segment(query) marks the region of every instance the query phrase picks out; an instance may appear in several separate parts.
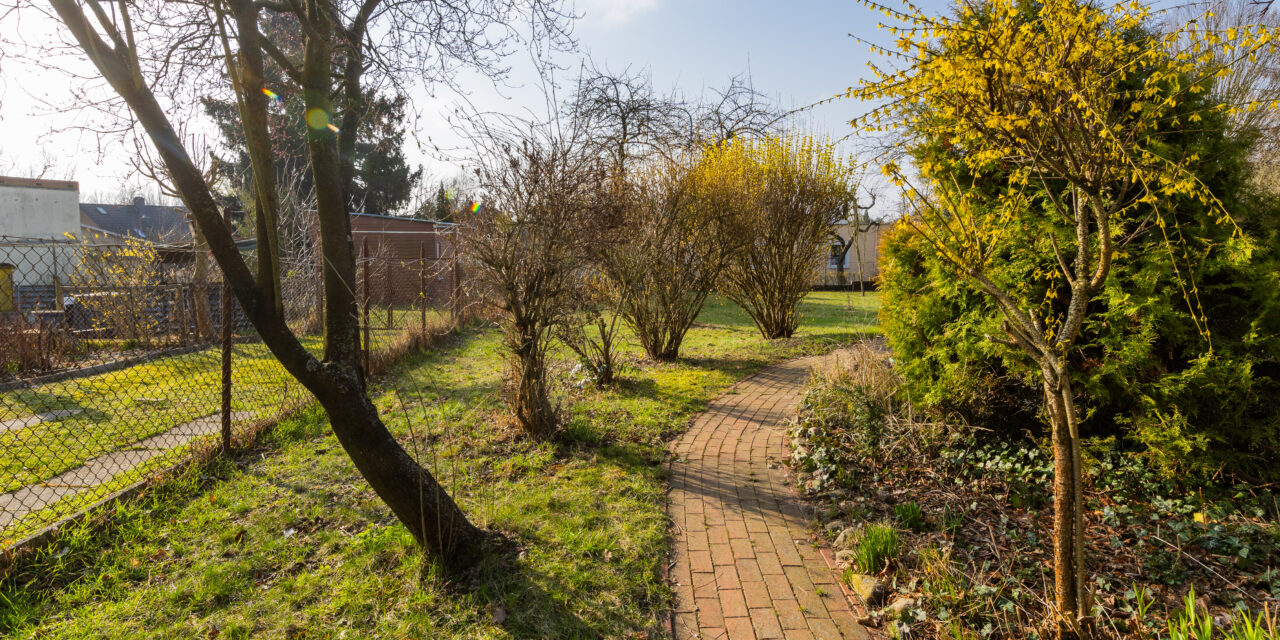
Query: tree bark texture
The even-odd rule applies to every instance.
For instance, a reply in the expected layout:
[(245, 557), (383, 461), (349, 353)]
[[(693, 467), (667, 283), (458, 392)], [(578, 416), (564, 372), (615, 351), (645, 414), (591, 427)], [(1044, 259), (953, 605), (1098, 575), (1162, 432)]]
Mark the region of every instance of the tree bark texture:
[(1089, 595), (1085, 585), (1085, 559), (1083, 547), (1083, 515), (1080, 446), (1075, 416), (1076, 407), (1069, 381), (1061, 372), (1051, 367), (1043, 369), (1046, 406), (1050, 419), (1055, 472), (1053, 486), (1054, 508), (1054, 556), (1056, 604), (1059, 616), (1057, 627), (1060, 638), (1071, 639), (1080, 637), (1087, 632), (1088, 625), (1086, 619), (1089, 614)]
[(514, 415), (521, 427), (527, 434), (539, 438), (549, 437), (558, 426), (555, 410), (550, 401), (546, 381), (546, 358), (545, 347), (548, 337), (537, 335), (545, 330), (535, 326), (533, 322), (525, 318), (515, 318), (513, 322), (510, 347), (513, 355), (511, 384), (515, 387), (512, 391)]

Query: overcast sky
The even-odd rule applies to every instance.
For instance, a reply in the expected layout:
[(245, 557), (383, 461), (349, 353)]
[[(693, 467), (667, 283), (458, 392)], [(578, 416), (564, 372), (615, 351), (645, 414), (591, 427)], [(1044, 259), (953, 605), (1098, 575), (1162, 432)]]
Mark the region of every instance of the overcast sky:
[[(749, 72), (756, 87), (790, 108), (804, 106), (841, 92), (867, 73), (868, 49), (848, 34), (886, 43), (887, 35), (875, 28), (880, 16), (851, 0), (768, 1), (762, 0), (577, 0), (576, 7), (583, 16), (574, 28), (581, 52), (560, 57), (557, 62), (574, 70), (579, 55), (590, 55), (599, 65), (618, 71), (626, 67), (648, 70), (658, 90), (677, 89), (691, 98), (726, 84), (730, 76)], [(83, 83), (0, 54), (0, 174), (25, 175), (49, 162), (54, 167), (46, 177), (79, 180), (83, 199), (139, 190), (149, 197), (153, 190), (131, 174), (132, 145), (108, 144), (100, 153), (96, 136), (74, 128), (93, 119), (88, 112), (55, 110), (43, 103), (68, 104)], [(417, 113), (407, 151), (413, 164), (423, 164), (432, 178), (456, 174), (457, 167), (435, 155), (432, 146), (455, 147), (460, 143), (444, 120), (457, 98), (446, 94), (429, 99), (425, 92), (412, 96)], [(542, 111), (536, 78), (520, 76), (527, 65), (515, 59), (514, 88), (497, 89), (479, 83), (469, 87), (471, 101), (480, 108), (511, 112)], [(806, 116), (809, 128), (838, 140), (850, 132), (847, 121), (866, 107), (843, 99), (814, 109)], [(52, 21), (32, 13), (4, 16), (0, 35), (36, 42), (55, 35)], [(946, 11), (947, 2), (931, 0), (922, 7), (931, 12)], [(571, 80), (572, 71), (561, 74), (561, 80)]]

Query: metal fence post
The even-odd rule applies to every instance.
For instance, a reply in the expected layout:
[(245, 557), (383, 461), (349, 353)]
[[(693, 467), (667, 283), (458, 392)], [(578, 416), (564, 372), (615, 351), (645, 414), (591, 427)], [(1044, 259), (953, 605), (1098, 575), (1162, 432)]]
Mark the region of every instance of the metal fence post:
[[(221, 292), (222, 345), (221, 356), (221, 430), (222, 450), (225, 455), (231, 451), (231, 411), (232, 389), (232, 331), (231, 292), (229, 284), (223, 272)], [(224, 212), (225, 225), (229, 233), (231, 232), (231, 221), (229, 209)]]
[(426, 292), (427, 288), (425, 254), (425, 242), (420, 240), (419, 265), (419, 298), (421, 325), (421, 332), (425, 334), (427, 330), (426, 316), (427, 306)]
[(387, 311), (387, 322), (386, 329), (393, 329), (393, 287), (392, 285), (393, 273), (392, 269), (393, 265), (390, 255), (384, 258), (385, 269), (384, 267), (385, 288)]
[(189, 346), (187, 331), (187, 316), (182, 284), (174, 286), (174, 309), (173, 313), (174, 319), (176, 339), (178, 344), (183, 347)]
[(61, 275), (59, 269), (59, 265), (57, 252), (58, 244), (55, 238), (50, 247), (52, 257), (54, 296), (52, 309), (60, 311), (64, 309), (61, 282)]
[(451, 282), (452, 280), (450, 305), (451, 321), (452, 326), (457, 327), (460, 320), (460, 311), (461, 297), (459, 289), (458, 256), (458, 250), (455, 235), (455, 241), (453, 244), (453, 250), (451, 262)]

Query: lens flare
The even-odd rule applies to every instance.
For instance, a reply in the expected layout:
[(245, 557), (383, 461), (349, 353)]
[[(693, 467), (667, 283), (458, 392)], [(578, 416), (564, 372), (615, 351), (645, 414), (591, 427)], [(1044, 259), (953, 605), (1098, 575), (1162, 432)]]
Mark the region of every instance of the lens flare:
[(278, 103), (283, 103), (282, 97), (270, 90), (263, 87), (262, 93), (270, 99)]
[(470, 210), (473, 214), (478, 213), (481, 208), (481, 204), (477, 201), (472, 203)]
[(306, 120), (309, 127), (313, 129), (322, 129), (330, 126), (329, 117), (327, 113), (321, 109), (317, 108), (312, 108), (306, 112)]

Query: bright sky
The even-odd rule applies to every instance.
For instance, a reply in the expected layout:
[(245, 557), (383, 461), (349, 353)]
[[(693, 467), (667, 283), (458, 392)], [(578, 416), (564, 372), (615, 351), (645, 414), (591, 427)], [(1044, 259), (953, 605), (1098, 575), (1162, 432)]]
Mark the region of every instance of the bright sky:
[[(871, 53), (849, 33), (885, 44), (888, 34), (875, 28), (880, 16), (851, 0), (798, 0), (784, 3), (764, 0), (577, 0), (577, 10), (584, 15), (574, 29), (582, 53), (590, 54), (600, 66), (619, 71), (626, 67), (649, 70), (658, 90), (676, 89), (693, 98), (711, 87), (723, 87), (733, 74), (749, 72), (756, 86), (789, 107), (804, 106), (842, 91), (864, 75)], [(44, 102), (68, 103), (84, 83), (59, 73), (37, 69), (0, 52), (0, 174), (26, 175), (49, 163), (53, 168), (45, 177), (79, 180), (83, 200), (92, 196), (111, 197), (122, 191), (138, 191), (149, 196), (155, 191), (134, 175), (128, 159), (134, 153), (132, 144), (109, 144), (100, 153), (95, 135), (74, 128), (92, 120), (86, 111), (57, 112)], [(455, 175), (457, 168), (431, 152), (431, 146), (454, 147), (459, 142), (444, 120), (455, 99), (448, 95), (429, 98), (412, 95), (418, 115), (407, 151), (413, 164), (424, 164), (433, 178)], [(522, 64), (518, 59), (513, 83), (526, 87), (496, 91), (490, 86), (469, 87), (472, 102), (481, 108), (517, 112), (527, 109), (543, 112), (535, 78), (520, 78)], [(849, 134), (848, 120), (864, 109), (855, 101), (843, 100), (814, 109), (807, 118), (810, 129), (837, 139)], [(32, 43), (52, 36), (53, 21), (28, 11), (20, 16), (10, 13), (0, 23), (0, 33), (7, 41), (17, 36)], [(576, 55), (559, 58), (559, 63), (575, 70), (561, 75), (568, 82), (577, 68)], [(949, 6), (945, 0), (921, 2), (926, 11), (943, 12)]]

